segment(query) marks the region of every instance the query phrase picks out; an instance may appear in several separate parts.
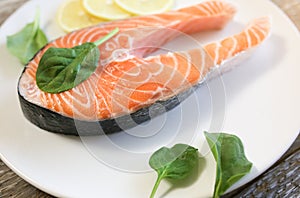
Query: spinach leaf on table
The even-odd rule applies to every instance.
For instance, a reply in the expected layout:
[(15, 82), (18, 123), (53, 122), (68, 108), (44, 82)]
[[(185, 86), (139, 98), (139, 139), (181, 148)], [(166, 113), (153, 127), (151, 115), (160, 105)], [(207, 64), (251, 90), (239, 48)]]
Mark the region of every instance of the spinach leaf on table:
[(34, 22), (28, 24), (20, 31), (13, 35), (7, 37), (7, 47), (10, 53), (17, 57), (21, 63), (25, 65), (29, 60), (33, 58), (33, 57), (48, 41), (46, 36), (39, 26), (39, 11), (37, 11)]
[(163, 147), (155, 152), (150, 158), (149, 163), (152, 168), (157, 172), (158, 176), (155, 184), (151, 193), (150, 198), (153, 198), (155, 194), (162, 179), (166, 179), (179, 180), (183, 179), (189, 176), (194, 168), (197, 164), (199, 158), (198, 153), (198, 149), (195, 148), (188, 145), (182, 144), (177, 144), (171, 148)]
[(216, 179), (215, 184), (214, 193), (213, 197), (216, 198), (225, 193), (225, 191), (244, 176), (249, 173), (252, 167), (252, 163), (246, 158), (243, 145), (241, 141), (237, 136), (229, 134), (223, 133), (211, 133), (205, 132), (206, 138), (214, 157), (216, 161), (217, 168), (216, 169)]

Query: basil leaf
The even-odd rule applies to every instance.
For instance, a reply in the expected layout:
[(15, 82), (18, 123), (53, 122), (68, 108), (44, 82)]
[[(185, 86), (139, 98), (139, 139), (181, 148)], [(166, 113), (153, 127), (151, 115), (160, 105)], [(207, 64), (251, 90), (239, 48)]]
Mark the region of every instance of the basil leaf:
[(117, 27), (116, 29), (111, 32), (107, 35), (94, 43), (90, 42), (84, 43), (81, 45), (76, 46), (72, 48), (56, 48), (52, 47), (47, 50), (43, 55), (39, 63), (36, 74), (36, 79), (37, 85), (42, 91), (50, 93), (58, 93), (72, 89), (85, 80), (90, 77), (97, 67), (100, 55), (100, 50), (99, 52), (98, 46), (112, 37), (119, 31)]
[(243, 145), (241, 141), (237, 136), (229, 134), (223, 133), (212, 133), (204, 132), (208, 143), (215, 159), (217, 164), (216, 175), (216, 180), (214, 189), (214, 193), (213, 197), (216, 198), (225, 193), (226, 190), (248, 173), (249, 173), (252, 167), (252, 162), (248, 161), (245, 155)]
[(35, 21), (26, 25), (22, 30), (15, 34), (7, 37), (7, 47), (11, 54), (12, 54), (17, 57), (22, 64), (26, 64), (31, 59), (32, 59), (35, 54), (48, 42), (46, 37), (44, 33), (39, 27), (39, 11), (37, 11), (37, 13), (35, 17)]
[(157, 151), (150, 157), (149, 164), (157, 173), (158, 177), (155, 184), (151, 194), (149, 198), (153, 198), (156, 192), (161, 181), (165, 178), (175, 180), (180, 180), (185, 178), (190, 175), (193, 169), (196, 165), (199, 159), (198, 154), (198, 150), (195, 148), (188, 145), (182, 144), (177, 144), (171, 148), (163, 147)]

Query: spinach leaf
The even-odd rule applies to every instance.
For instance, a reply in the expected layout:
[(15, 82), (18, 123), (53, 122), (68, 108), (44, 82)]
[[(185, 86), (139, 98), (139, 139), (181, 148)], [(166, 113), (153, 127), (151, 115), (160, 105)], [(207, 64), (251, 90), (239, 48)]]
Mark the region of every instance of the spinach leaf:
[(252, 167), (252, 162), (248, 161), (245, 155), (243, 145), (241, 141), (237, 136), (229, 134), (223, 133), (212, 133), (204, 132), (208, 143), (215, 159), (217, 164), (216, 173), (216, 180), (214, 189), (214, 193), (213, 197), (216, 198), (223, 194), (230, 187), (248, 173), (249, 173)]
[(158, 177), (151, 193), (150, 198), (153, 198), (157, 190), (160, 183), (164, 178), (168, 179), (179, 180), (183, 179), (190, 175), (191, 172), (197, 163), (198, 159), (199, 159), (198, 154), (198, 150), (188, 145), (182, 144), (177, 144), (171, 148), (163, 147), (155, 152), (150, 158), (149, 163), (152, 168), (158, 173)]
[(100, 55), (100, 50), (99, 52), (98, 46), (112, 37), (120, 30), (117, 28), (111, 32), (107, 35), (99, 40), (93, 43), (91, 42), (87, 42), (72, 48), (56, 48), (52, 47), (47, 50), (42, 57), (39, 64), (36, 74), (36, 81), (38, 86), (42, 91), (50, 93), (58, 93), (72, 89), (85, 80), (90, 77), (97, 67)]
[(15, 34), (7, 37), (7, 47), (11, 54), (12, 54), (18, 58), (22, 64), (26, 64), (47, 42), (47, 38), (44, 33), (39, 27), (39, 11), (37, 11), (34, 22), (27, 24), (22, 30)]

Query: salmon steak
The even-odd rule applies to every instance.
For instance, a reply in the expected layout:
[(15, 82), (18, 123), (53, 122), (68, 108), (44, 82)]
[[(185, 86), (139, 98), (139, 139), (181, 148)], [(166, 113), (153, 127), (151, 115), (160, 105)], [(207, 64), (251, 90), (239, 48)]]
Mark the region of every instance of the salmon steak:
[[(35, 55), (31, 61), (27, 64), (18, 82), (18, 92), (21, 108), (26, 118), (38, 127), (51, 132), (72, 135), (92, 135), (107, 134), (122, 131), (133, 127), (174, 108), (190, 95), (195, 87), (211, 77), (216, 69), (227, 70), (231, 60), (241, 57), (251, 51), (265, 40), (269, 34), (271, 26), (269, 17), (256, 18), (248, 24), (243, 31), (219, 41), (213, 42), (199, 48), (156, 55), (149, 55), (160, 47), (183, 33), (188, 34), (205, 31), (222, 29), (233, 17), (236, 11), (234, 6), (224, 1), (215, 0), (202, 3), (177, 10), (153, 15), (136, 17), (97, 25), (72, 32), (49, 43)], [(112, 38), (98, 47), (101, 53), (96, 70), (89, 78), (70, 90), (59, 93), (46, 93), (39, 89), (36, 82), (36, 74), (39, 63), (43, 55), (49, 47), (64, 48), (70, 48), (86, 42), (94, 42), (116, 28), (121, 30)]]

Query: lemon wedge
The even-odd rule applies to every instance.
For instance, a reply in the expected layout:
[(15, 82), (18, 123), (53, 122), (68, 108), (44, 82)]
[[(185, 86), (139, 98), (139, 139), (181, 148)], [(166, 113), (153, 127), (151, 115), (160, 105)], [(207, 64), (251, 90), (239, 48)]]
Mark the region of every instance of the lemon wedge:
[(172, 0), (115, 0), (115, 2), (118, 6), (127, 11), (133, 14), (138, 15), (146, 15), (155, 14), (159, 13), (164, 12), (172, 8), (174, 4), (174, 1)]
[(118, 7), (113, 0), (82, 0), (82, 4), (85, 10), (90, 14), (97, 17), (109, 20), (114, 20), (127, 18), (131, 16), (131, 14)]
[(86, 27), (100, 23), (106, 21), (102, 19), (99, 19), (86, 13), (81, 4), (81, 0), (68, 0), (63, 3), (58, 11), (57, 16), (58, 23), (63, 30), (67, 32), (69, 32)]

